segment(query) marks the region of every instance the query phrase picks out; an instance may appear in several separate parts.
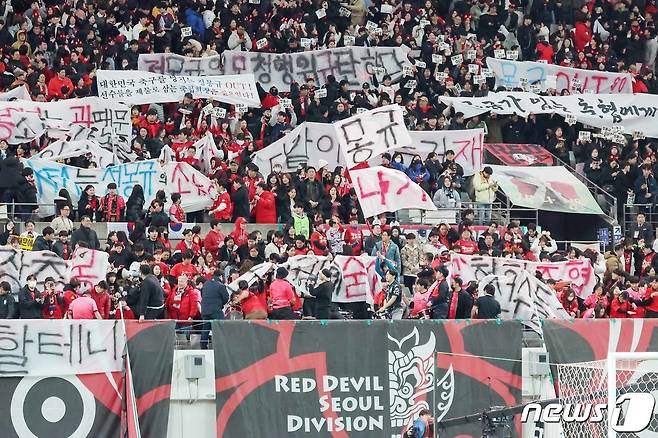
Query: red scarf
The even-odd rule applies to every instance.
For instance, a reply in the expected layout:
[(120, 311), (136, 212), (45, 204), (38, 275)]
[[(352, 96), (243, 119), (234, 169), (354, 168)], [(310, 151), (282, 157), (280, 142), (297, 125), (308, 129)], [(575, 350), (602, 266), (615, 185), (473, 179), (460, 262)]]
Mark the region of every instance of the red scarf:
[(69, 250), (68, 243), (64, 244), (63, 245), (63, 257), (61, 257), (65, 260), (68, 260), (69, 258)]
[(449, 310), (448, 319), (456, 319), (456, 315), (459, 291), (453, 291), (451, 297)]
[(104, 197), (105, 217), (106, 222), (120, 222), (120, 210), (118, 200), (118, 195), (107, 195)]

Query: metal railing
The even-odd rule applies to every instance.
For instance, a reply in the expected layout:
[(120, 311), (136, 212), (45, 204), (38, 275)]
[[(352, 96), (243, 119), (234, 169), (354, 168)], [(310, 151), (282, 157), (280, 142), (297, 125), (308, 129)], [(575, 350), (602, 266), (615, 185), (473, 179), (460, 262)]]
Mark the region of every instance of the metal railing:
[(602, 188), (600, 187), (590, 180), (583, 174), (579, 172), (569, 164), (565, 162), (555, 155), (551, 153), (553, 156), (557, 165), (563, 166), (586, 186), (594, 196), (597, 202), (606, 215), (611, 219), (614, 224), (618, 224), (617, 198), (612, 195)]
[[(442, 223), (453, 224), (458, 224), (462, 219), (463, 214), (468, 210), (473, 210), (475, 213), (475, 225), (489, 225), (485, 223), (478, 222), (478, 204), (474, 202), (461, 202), (462, 208), (441, 208), (434, 211), (428, 211), (413, 209), (400, 212), (396, 212), (396, 219), (401, 223), (434, 225)], [(512, 220), (517, 220), (523, 225), (531, 222), (538, 223), (538, 210), (519, 207), (513, 207), (503, 202), (496, 202), (492, 204), (491, 213), (491, 219), (502, 225), (507, 225)]]
[(623, 233), (626, 234), (630, 228), (631, 225), (636, 222), (637, 216), (639, 213), (643, 213), (646, 219), (646, 223), (650, 224), (654, 230), (658, 227), (658, 209), (652, 208), (654, 204), (625, 204), (623, 210), (623, 217), (621, 221), (621, 224), (623, 228)]
[[(17, 219), (21, 221), (33, 220), (36, 221), (44, 217), (55, 216), (55, 205), (52, 203), (20, 203), (12, 202), (10, 203), (0, 203), (0, 220), (12, 220)], [(38, 209), (38, 214), (33, 213)]]

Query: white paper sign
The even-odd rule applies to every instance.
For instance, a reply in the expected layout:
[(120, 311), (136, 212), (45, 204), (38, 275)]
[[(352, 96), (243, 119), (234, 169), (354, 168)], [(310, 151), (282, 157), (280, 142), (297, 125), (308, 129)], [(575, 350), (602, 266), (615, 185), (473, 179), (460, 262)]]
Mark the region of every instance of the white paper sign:
[(181, 29), (181, 36), (184, 38), (192, 36), (192, 28), (190, 27), (184, 27), (182, 28)]
[(318, 19), (321, 19), (325, 17), (326, 15), (326, 10), (323, 8), (316, 10), (316, 15)]
[(451, 57), (451, 63), (455, 66), (462, 64), (463, 60), (463, 56), (460, 54), (458, 54)]
[(133, 104), (158, 103), (176, 102), (183, 98), (186, 93), (190, 93), (196, 98), (207, 98), (231, 104), (242, 103), (255, 107), (260, 107), (260, 102), (253, 74), (214, 76), (180, 76), (174, 77), (141, 71), (97, 70), (98, 93), (101, 98)]
[(382, 4), (380, 10), (381, 13), (385, 14), (389, 14), (393, 13), (393, 6), (391, 5), (386, 4)]

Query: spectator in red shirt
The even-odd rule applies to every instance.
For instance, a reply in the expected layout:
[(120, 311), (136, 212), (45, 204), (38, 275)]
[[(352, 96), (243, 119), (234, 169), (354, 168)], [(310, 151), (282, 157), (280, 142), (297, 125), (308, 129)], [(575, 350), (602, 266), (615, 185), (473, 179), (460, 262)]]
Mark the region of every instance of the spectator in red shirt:
[(628, 299), (628, 294), (626, 291), (622, 291), (612, 300), (611, 305), (610, 318), (627, 318), (631, 317), (634, 313), (635, 304), (630, 303)]
[(472, 255), (478, 253), (478, 245), (471, 237), (471, 231), (465, 228), (462, 232), (461, 236), (462, 238), (455, 243), (455, 246), (460, 248), (456, 251), (461, 254)]
[(184, 211), (181, 205), (182, 201), (181, 195), (178, 193), (173, 193), (171, 196), (172, 204), (169, 210), (169, 221), (176, 223), (182, 223), (186, 221), (186, 216)]
[(95, 286), (90, 290), (90, 296), (96, 303), (98, 311), (102, 318), (103, 319), (109, 319), (111, 307), (110, 297), (108, 293), (108, 286), (106, 281), (101, 281)]
[(193, 240), (194, 235), (191, 229), (185, 229), (183, 232), (184, 239), (179, 242), (175, 247), (175, 251), (180, 251), (181, 253), (192, 252), (194, 256), (198, 256), (201, 254), (201, 250), (200, 246), (194, 243)]
[(214, 219), (220, 222), (230, 222), (233, 212), (233, 205), (230, 194), (225, 184), (223, 182), (216, 185), (218, 195), (210, 209), (209, 214), (214, 216)]
[(288, 275), (288, 270), (283, 267), (278, 267), (276, 273), (276, 278), (271, 284), (269, 290), (272, 307), (272, 311), (270, 313), (270, 318), (277, 320), (291, 320), (296, 318), (292, 308), (295, 302), (295, 293), (291, 284), (285, 279)]
[(564, 308), (571, 317), (575, 318), (579, 317), (580, 311), (579, 313), (578, 303), (574, 289), (568, 288), (561, 294), (561, 298), (560, 300)]
[(125, 201), (121, 195), (117, 194), (117, 187), (116, 183), (109, 183), (107, 187), (107, 194), (101, 198), (100, 208), (102, 212), (104, 220), (108, 222), (120, 222), (124, 220), (125, 216), (125, 209), (126, 205)]
[(214, 260), (218, 259), (219, 250), (224, 244), (225, 235), (221, 231), (221, 227), (220, 222), (216, 219), (212, 219), (210, 223), (210, 229), (203, 241), (203, 247), (204, 251), (213, 255)]
[[(200, 294), (189, 281), (189, 276), (185, 273), (181, 273), (177, 279), (177, 285), (168, 295), (166, 301), (167, 314), (170, 319), (174, 319), (180, 321), (191, 321), (200, 317)], [(178, 326), (189, 326), (192, 322), (179, 322)]]
[(188, 277), (192, 277), (198, 274), (197, 267), (191, 262), (195, 255), (190, 251), (184, 251), (182, 257), (182, 262), (176, 264), (171, 268), (170, 272), (170, 276), (177, 278), (184, 274), (188, 275)]
[(273, 224), (277, 223), (276, 216), (275, 198), (273, 193), (267, 189), (267, 184), (261, 182), (256, 186), (255, 193), (253, 200), (253, 208), (252, 213), (255, 218), (255, 222), (259, 224)]
[(152, 108), (147, 111), (146, 119), (141, 121), (138, 127), (147, 129), (150, 138), (155, 138), (162, 127), (162, 122), (158, 118), (158, 113), (156, 109)]
[(48, 99), (51, 100), (54, 98), (62, 99), (66, 99), (70, 96), (73, 91), (74, 87), (72, 82), (66, 75), (66, 68), (62, 65), (57, 71), (57, 75), (53, 77), (50, 81), (48, 85)]
[(588, 17), (585, 21), (580, 21), (575, 24), (574, 35), (574, 40), (575, 46), (577, 51), (583, 51), (592, 38), (591, 29), (591, 21)]
[(44, 290), (41, 295), (43, 301), (42, 310), (42, 319), (62, 319), (64, 314), (62, 311), (62, 305), (63, 299), (62, 295), (55, 290), (55, 280), (51, 277), (45, 278), (44, 286)]
[(239, 291), (232, 300), (234, 305), (239, 304), (245, 319), (250, 320), (267, 319), (267, 303), (265, 291), (260, 290), (258, 282), (250, 287), (246, 281), (242, 280), (238, 283)]

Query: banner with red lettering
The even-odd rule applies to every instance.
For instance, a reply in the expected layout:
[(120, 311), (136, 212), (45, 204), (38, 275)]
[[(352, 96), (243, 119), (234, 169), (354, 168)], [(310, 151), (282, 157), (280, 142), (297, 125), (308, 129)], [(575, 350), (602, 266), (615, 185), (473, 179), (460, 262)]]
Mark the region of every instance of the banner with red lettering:
[(583, 258), (561, 262), (533, 262), (524, 260), (495, 257), (472, 256), (452, 253), (450, 275), (461, 277), (465, 283), (474, 280), (479, 282), (489, 275), (502, 276), (526, 270), (534, 275), (538, 271), (544, 279), (553, 279), (557, 281), (572, 281), (571, 286), (579, 297), (584, 299), (591, 294), (598, 280), (588, 259)]
[(560, 93), (565, 90), (572, 92), (576, 91), (589, 92), (596, 94), (632, 94), (632, 75), (628, 73), (619, 73), (595, 70), (590, 70), (565, 67), (559, 65), (528, 61), (521, 62), (503, 59), (490, 58), (486, 60), (488, 67), (496, 78), (496, 87), (517, 88), (524, 88), (524, 91), (528, 91), (531, 84), (538, 83), (542, 92), (551, 87)]
[(349, 171), (365, 218), (372, 217), (385, 212), (394, 212), (405, 209), (437, 210), (437, 208), (428, 195), (416, 182), (411, 180), (406, 174), (397, 170), (379, 166), (368, 168)]
[(166, 174), (166, 192), (169, 194), (177, 193), (181, 194), (182, 202), (181, 206), (185, 212), (192, 212), (202, 210), (212, 205), (212, 183), (210, 179), (202, 173), (186, 162), (170, 162), (164, 166)]
[(67, 274), (67, 281), (76, 277), (85, 288), (90, 288), (102, 281), (106, 279), (106, 274), (109, 268), (109, 253), (82, 247), (77, 247), (73, 254)]
[(495, 162), (492, 164), (502, 164), (510, 166), (552, 166), (554, 163), (554, 159), (551, 153), (541, 146), (533, 144), (511, 144), (497, 143), (493, 144), (487, 143), (484, 146), (489, 158)]

